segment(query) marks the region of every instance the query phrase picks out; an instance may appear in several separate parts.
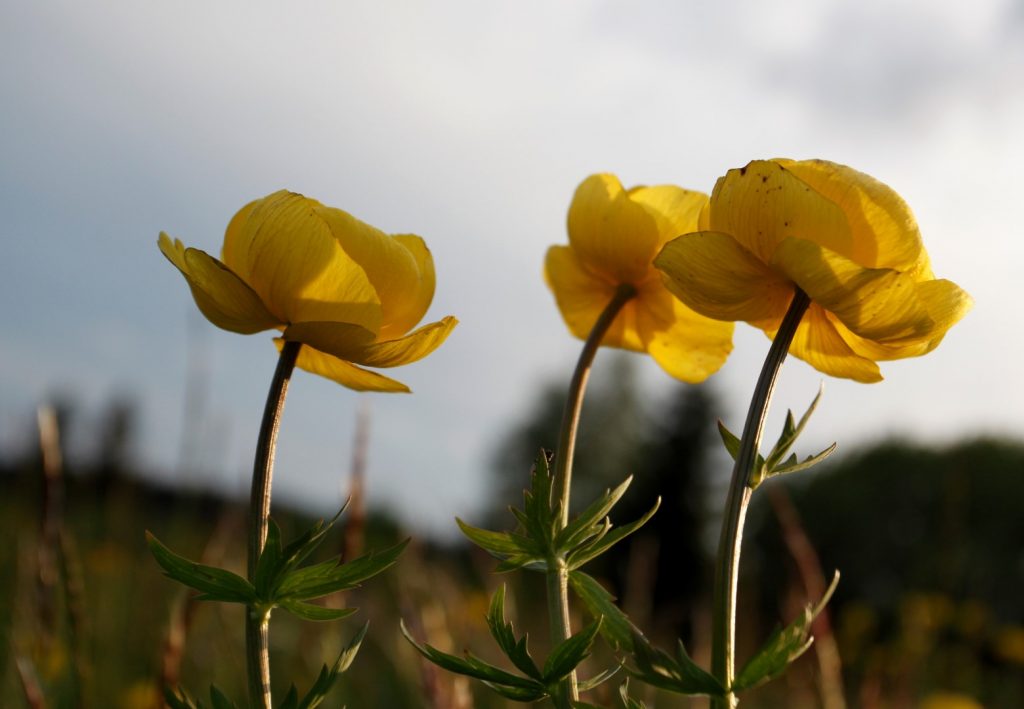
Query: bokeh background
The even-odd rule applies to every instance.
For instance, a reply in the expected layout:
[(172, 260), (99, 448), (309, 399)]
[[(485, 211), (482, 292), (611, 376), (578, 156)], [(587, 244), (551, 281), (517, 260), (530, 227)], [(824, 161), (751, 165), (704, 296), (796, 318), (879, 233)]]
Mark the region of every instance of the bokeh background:
[[(61, 410), (63, 450), (68, 471), (117, 470), (163, 490), (242, 500), (275, 351), (267, 334), (243, 337), (217, 330), (198, 315), (183, 281), (155, 248), (159, 230), (216, 254), (228, 219), (243, 203), (283, 187), (349, 211), (386, 231), (420, 233), (434, 252), (439, 284), (429, 318), (455, 314), (462, 322), (440, 352), (398, 373), (416, 392), (410, 396), (361, 396), (301, 372), (294, 379), (279, 447), (275, 501), (311, 516), (332, 513), (346, 496), (357, 411), (369, 408), (367, 503), (421, 539), (454, 544), (453, 516), (482, 520), (516, 499), (510, 439), (541, 437), (543, 413), (567, 381), (580, 344), (569, 337), (540, 275), (545, 248), (565, 241), (565, 214), (576, 184), (593, 171), (614, 171), (626, 185), (671, 183), (708, 192), (724, 171), (761, 157), (825, 158), (855, 166), (894, 187), (914, 208), (937, 274), (955, 280), (976, 298), (976, 307), (928, 358), (882, 365), (886, 381), (871, 387), (832, 379), (801, 446), (808, 452), (837, 440), (843, 466), (882, 439), (900, 439), (921, 471), (928, 455), (983, 437), (1011, 462), (1024, 424), (1024, 340), (1019, 329), (1024, 238), (1017, 216), (1024, 142), (1024, 5), (1013, 0), (817, 2), (444, 2), (3, 3), (0, 7), (0, 193), (4, 255), (0, 262), (0, 459), (13, 478), (37, 457), (36, 406), (49, 401)], [(597, 364), (612, 389), (624, 381), (639, 413), (611, 427), (645, 442), (682, 393), (651, 361), (602, 351)], [(706, 421), (721, 418), (737, 430), (768, 340), (740, 324), (732, 357), (706, 390)], [(783, 372), (769, 431), (776, 429), (786, 408), (806, 407), (822, 377), (802, 362), (790, 361)], [(728, 465), (709, 449), (698, 507), (712, 510), (694, 531), (703, 546)], [(1024, 569), (1012, 527), (995, 537), (1009, 556), (1008, 584)], [(891, 534), (927, 546), (929, 526), (899, 522)], [(1021, 609), (1004, 602), (999, 622), (1020, 622)], [(623, 453), (622, 474), (644, 468)], [(142, 515), (124, 536), (153, 525)], [(15, 557), (1, 571), (15, 585)]]

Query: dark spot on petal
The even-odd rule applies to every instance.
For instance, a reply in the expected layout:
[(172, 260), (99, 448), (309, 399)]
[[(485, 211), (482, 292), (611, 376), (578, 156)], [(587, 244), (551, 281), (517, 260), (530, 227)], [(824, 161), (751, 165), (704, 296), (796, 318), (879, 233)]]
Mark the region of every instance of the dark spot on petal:
[(745, 176), (747, 169), (747, 167), (745, 166), (741, 168), (740, 167), (739, 172), (741, 176)]

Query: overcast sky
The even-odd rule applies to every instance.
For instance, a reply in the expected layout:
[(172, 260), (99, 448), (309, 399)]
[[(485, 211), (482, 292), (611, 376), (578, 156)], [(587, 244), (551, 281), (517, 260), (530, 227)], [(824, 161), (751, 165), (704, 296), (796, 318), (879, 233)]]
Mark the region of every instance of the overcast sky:
[[(243, 337), (218, 330), (198, 317), (183, 280), (156, 250), (159, 230), (217, 254), (228, 219), (249, 200), (285, 187), (337, 206), (389, 232), (416, 232), (428, 240), (437, 266), (437, 294), (427, 320), (454, 313), (462, 324), (430, 359), (394, 372), (415, 394), (371, 396), (370, 500), (398, 511), (426, 532), (451, 533), (453, 515), (472, 517), (487, 486), (487, 455), (508, 421), (524, 416), (540, 381), (567, 380), (580, 345), (567, 333), (539, 273), (547, 245), (565, 242), (565, 214), (576, 184), (593, 171), (614, 171), (626, 185), (671, 183), (708, 192), (726, 170), (763, 157), (824, 158), (851, 165), (893, 186), (915, 210), (937, 275), (955, 280), (975, 297), (975, 309), (926, 358), (883, 364), (884, 383), (866, 386), (832, 379), (804, 445), (839, 441), (841, 450), (897, 432), (936, 442), (989, 432), (1018, 436), (1024, 429), (1024, 360), (1021, 202), (1024, 110), (1024, 11), (1011, 0), (724, 2), (210, 2), (7, 2), (0, 5), (0, 196), (4, 257), (0, 263), (0, 452), (25, 448), (34, 405), (59, 391), (72, 395), (89, 411), (121, 392), (136, 397), (143, 417), (139, 454), (164, 478), (172, 480), (179, 456), (189, 349), (207, 376), (200, 457), (227, 472), (212, 483), (242, 491), (276, 354), (268, 334)], [(341, 499), (339, 476), (348, 467), (358, 394), (299, 372), (286, 407), (275, 487), (278, 499), (310, 503), (324, 513)], [(768, 340), (740, 324), (733, 356), (714, 381), (726, 398), (722, 417), (737, 430)], [(794, 359), (785, 368), (773, 411), (806, 405), (823, 377)], [(651, 398), (671, 383), (654, 364), (637, 356)]]

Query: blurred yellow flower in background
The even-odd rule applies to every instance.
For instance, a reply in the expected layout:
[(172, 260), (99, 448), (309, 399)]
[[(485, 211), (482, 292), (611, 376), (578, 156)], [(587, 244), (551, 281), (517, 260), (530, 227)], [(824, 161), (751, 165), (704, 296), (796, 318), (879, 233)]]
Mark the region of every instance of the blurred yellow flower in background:
[(774, 336), (798, 286), (811, 300), (789, 351), (824, 373), (868, 383), (882, 380), (876, 362), (923, 355), (937, 346), (949, 328), (963, 317), (973, 302), (955, 283), (935, 278), (915, 220), (908, 206), (891, 188), (846, 166), (818, 160), (800, 161), (777, 159), (753, 162), (720, 178), (694, 232), (668, 243), (654, 262), (667, 276), (667, 285), (683, 302), (704, 315), (726, 321), (744, 320)]
[(618, 314), (600, 344), (650, 354), (663, 369), (677, 379), (693, 383), (702, 381), (720, 368), (732, 349), (732, 324), (720, 322), (696, 313), (678, 301), (666, 290), (660, 274), (652, 267), (652, 259), (667, 241), (696, 228), (698, 215), (707, 202), (707, 195), (668, 185), (625, 189), (614, 175), (597, 174), (585, 179), (576, 191), (568, 213), (569, 246), (550, 246), (545, 259), (545, 277), (570, 332), (585, 340), (621, 285), (632, 286), (637, 292)]
[(409, 391), (404, 384), (356, 365), (388, 368), (413, 362), (427, 356), (445, 340), (458, 320), (449, 316), (408, 333), (424, 315), (434, 295), (435, 279), (432, 257), (421, 237), (408, 234), (390, 236), (344, 212), (295, 193), (279, 191), (245, 205), (228, 224), (220, 260), (160, 233), (159, 249), (184, 276), (199, 309), (214, 325), (233, 332), (250, 334), (270, 329), (282, 330), (279, 346), (286, 340), (302, 343), (296, 366), (357, 390), (384, 391)]

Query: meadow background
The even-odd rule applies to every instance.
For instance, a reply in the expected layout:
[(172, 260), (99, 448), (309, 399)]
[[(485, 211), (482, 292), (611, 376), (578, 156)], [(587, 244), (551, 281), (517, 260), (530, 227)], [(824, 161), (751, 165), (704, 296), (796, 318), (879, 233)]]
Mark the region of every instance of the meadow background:
[[(578, 353), (539, 274), (545, 248), (565, 241), (565, 213), (575, 186), (592, 171), (615, 171), (626, 185), (670, 183), (710, 192), (717, 176), (756, 157), (820, 157), (849, 164), (892, 185), (915, 209), (937, 275), (952, 278), (975, 297), (976, 308), (927, 359), (886, 364), (878, 386), (832, 380), (802, 444), (808, 450), (839, 440), (840, 459), (790, 492), (822, 567), (845, 572), (834, 613), (847, 693), (862, 706), (910, 706), (935, 690), (958, 688), (993, 706), (1021, 705), (1021, 609), (1020, 434), (1024, 429), (1024, 339), (1018, 326), (1024, 241), (1016, 214), (1024, 139), (1024, 11), (1018, 2), (748, 2), (300, 3), (4, 3), (0, 8), (0, 201), (4, 257), (0, 262), (0, 447), (3, 536), (0, 704), (24, 702), (13, 659), (35, 656), (44, 687), (65, 697), (72, 653), (60, 587), (47, 611), (37, 552), (44, 510), (35, 411), (44, 402), (60, 410), (67, 491), (63, 516), (81, 582), (81, 652), (89, 660), (91, 701), (101, 707), (157, 680), (175, 590), (145, 555), (142, 533), (148, 527), (179, 551), (196, 554), (217, 538), (229, 560), (241, 544), (230, 511), (246, 494), (253, 445), (275, 354), (267, 336), (237, 337), (206, 324), (155, 243), (159, 230), (216, 253), (228, 218), (245, 202), (284, 187), (344, 208), (389, 232), (413, 231), (425, 237), (437, 262), (438, 290), (428, 319), (454, 313), (462, 322), (438, 354), (401, 372), (414, 395), (362, 397), (306, 374), (296, 375), (281, 436), (275, 491), (280, 517), (332, 515), (347, 494), (358, 411), (370, 407), (365, 495), (373, 544), (411, 533), (419, 545), (361, 601), (374, 638), (352, 669), (371, 686), (405, 692), (402, 700), (349, 699), (349, 706), (422, 706), (433, 681), (442, 707), (449, 679), (427, 675), (393, 630), (399, 613), (437, 623), (455, 646), (488, 647), (477, 637), (491, 566), (459, 546), (453, 516), (483, 521), (516, 500), (530, 455), (552, 429), (545, 419)], [(621, 448), (578, 468), (581, 486), (634, 471), (645, 496), (667, 485), (693, 519), (654, 543), (680, 557), (632, 547), (601, 576), (642, 614), (674, 601), (673, 629), (700, 642), (705, 560), (728, 468), (710, 440), (692, 467), (671, 441), (682, 430), (723, 418), (735, 431), (768, 340), (740, 325), (734, 355), (705, 390), (698, 415), (668, 427), (673, 403), (687, 396), (649, 360), (602, 352), (596, 361), (614, 405), (586, 414), (593, 447), (612, 437)], [(795, 584), (770, 504), (751, 543), (747, 633), (767, 633)], [(195, 690), (212, 679), (230, 688), (239, 669), (211, 667), (213, 657), (237, 656), (236, 620), (200, 607), (185, 652), (183, 675)], [(785, 366), (768, 431), (814, 396), (821, 377), (801, 361)], [(306, 646), (296, 666), (317, 667), (337, 638), (329, 632), (315, 643), (281, 632), (279, 652)], [(668, 446), (677, 471), (655, 485), (658, 446)], [(658, 579), (673, 589), (688, 588), (682, 599), (658, 601)], [(648, 572), (640, 591), (624, 586)]]

